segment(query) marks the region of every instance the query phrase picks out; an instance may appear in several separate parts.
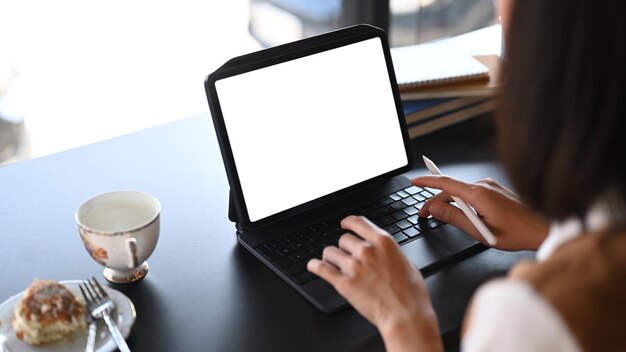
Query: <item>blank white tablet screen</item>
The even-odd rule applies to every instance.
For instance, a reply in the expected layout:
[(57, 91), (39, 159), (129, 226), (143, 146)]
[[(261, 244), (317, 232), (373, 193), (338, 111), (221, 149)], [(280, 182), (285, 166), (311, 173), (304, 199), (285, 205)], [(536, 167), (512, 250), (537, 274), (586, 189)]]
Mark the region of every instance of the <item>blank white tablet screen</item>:
[(381, 42), (378, 37), (223, 79), (216, 81), (216, 89), (250, 221), (254, 222), (288, 209), (404, 166), (408, 163)]

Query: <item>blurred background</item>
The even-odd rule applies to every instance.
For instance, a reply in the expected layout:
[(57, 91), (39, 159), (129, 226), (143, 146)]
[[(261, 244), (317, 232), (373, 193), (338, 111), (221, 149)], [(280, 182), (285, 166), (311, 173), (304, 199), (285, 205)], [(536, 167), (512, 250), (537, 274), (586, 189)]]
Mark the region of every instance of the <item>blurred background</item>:
[(0, 165), (24, 159), (39, 157), (195, 115), (209, 112), (203, 85), (204, 77), (231, 57), (357, 23), (370, 23), (387, 30), (391, 46), (403, 46), (459, 34), (497, 23), (493, 0), (317, 0), (141, 1), (108, 1), (60, 0), (56, 1), (0, 0)]

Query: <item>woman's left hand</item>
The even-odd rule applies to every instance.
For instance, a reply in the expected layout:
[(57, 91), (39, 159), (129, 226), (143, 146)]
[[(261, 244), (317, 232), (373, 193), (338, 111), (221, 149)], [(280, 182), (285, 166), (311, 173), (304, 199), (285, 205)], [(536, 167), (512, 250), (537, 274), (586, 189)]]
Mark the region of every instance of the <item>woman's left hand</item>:
[(339, 239), (339, 248), (333, 246), (325, 247), (322, 260), (312, 259), (308, 264), (308, 270), (332, 284), (338, 292), (350, 302), (355, 309), (378, 328), (388, 350), (414, 350), (419, 347), (425, 350), (438, 351), (442, 349), (437, 320), (430, 299), (427, 287), (421, 274), (406, 258), (392, 237), (387, 233), (362, 216), (349, 216), (341, 222), (342, 228), (353, 231), (358, 237), (348, 232)]

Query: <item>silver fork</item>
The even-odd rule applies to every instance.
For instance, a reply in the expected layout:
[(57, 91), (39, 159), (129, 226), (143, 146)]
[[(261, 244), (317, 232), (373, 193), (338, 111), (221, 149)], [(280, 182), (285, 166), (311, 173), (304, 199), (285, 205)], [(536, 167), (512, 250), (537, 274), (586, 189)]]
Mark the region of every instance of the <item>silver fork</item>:
[(111, 318), (110, 313), (114, 309), (115, 305), (106, 292), (94, 277), (80, 285), (85, 289), (87, 306), (93, 317), (98, 318), (103, 318), (111, 334), (113, 339), (121, 352), (131, 352), (124, 338), (113, 319)]
[(86, 292), (80, 284), (79, 288), (84, 299), (86, 307), (85, 308), (85, 319), (89, 327), (87, 343), (85, 348), (85, 352), (94, 352), (96, 336), (97, 324), (95, 319), (92, 315), (90, 310), (87, 304), (89, 301)]

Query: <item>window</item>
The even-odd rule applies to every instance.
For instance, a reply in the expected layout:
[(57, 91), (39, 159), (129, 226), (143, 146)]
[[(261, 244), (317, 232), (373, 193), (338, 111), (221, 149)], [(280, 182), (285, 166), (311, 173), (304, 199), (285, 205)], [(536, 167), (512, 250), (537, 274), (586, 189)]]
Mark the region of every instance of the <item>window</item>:
[(308, 1), (287, 0), (250, 0), (250, 17), (249, 28), (252, 35), (264, 46), (271, 46), (314, 35), (356, 23), (370, 23), (388, 31), (391, 46), (401, 46), (419, 43), (443, 37), (460, 34), (496, 23), (496, 14), (493, 0), (325, 0)]
[[(0, 2), (0, 94), (6, 98), (3, 104), (15, 99), (4, 94), (4, 81), (13, 76), (2, 62), (6, 58), (18, 73), (23, 88), (25, 138), (19, 158), (38, 157), (195, 115), (209, 113), (203, 83), (205, 77), (229, 59), (262, 48), (248, 31), (249, 0), (179, 2), (170, 0), (157, 2), (148, 0), (95, 2), (78, 0), (38, 1), (35, 7), (31, 1), (8, 0)], [(6, 133), (12, 133), (13, 124), (0, 120), (0, 140), (7, 142)], [(0, 149), (11, 152), (4, 142)]]

